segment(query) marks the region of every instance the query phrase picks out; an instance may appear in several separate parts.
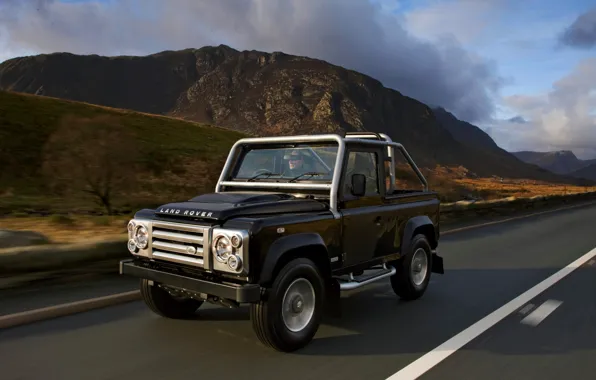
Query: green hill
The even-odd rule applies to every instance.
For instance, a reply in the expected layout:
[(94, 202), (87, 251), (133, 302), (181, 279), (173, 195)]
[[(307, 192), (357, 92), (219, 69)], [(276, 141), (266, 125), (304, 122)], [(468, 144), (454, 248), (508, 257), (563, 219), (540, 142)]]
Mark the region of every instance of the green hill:
[(153, 205), (164, 200), (185, 199), (205, 191), (212, 191), (215, 181), (230, 148), (236, 140), (247, 135), (239, 132), (172, 118), (152, 115), (39, 96), (0, 91), (0, 208), (0, 213), (31, 212), (92, 212), (110, 207), (117, 211), (128, 211), (146, 205)]

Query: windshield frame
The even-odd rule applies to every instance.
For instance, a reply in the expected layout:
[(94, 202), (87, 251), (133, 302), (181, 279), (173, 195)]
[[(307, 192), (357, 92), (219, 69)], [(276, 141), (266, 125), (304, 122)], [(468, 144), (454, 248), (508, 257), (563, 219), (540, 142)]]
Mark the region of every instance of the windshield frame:
[[(307, 143), (277, 144), (264, 146), (260, 145), (248, 145), (244, 146), (230, 173), (228, 180), (232, 181), (263, 182), (291, 182), (295, 181), (321, 183), (332, 183), (338, 150), (337, 145), (325, 142)], [(302, 167), (298, 169), (291, 168), (288, 156), (295, 154), (302, 158)], [(322, 158), (328, 154), (323, 150), (330, 148), (334, 150), (328, 153), (331, 157)]]
[[(387, 147), (387, 154), (390, 159), (392, 169), (394, 165), (393, 149), (399, 149), (424, 184), (424, 191), (428, 191), (428, 183), (402, 144), (394, 142), (387, 135), (368, 132), (364, 133), (349, 133), (344, 137), (337, 134), (308, 135), (267, 137), (257, 137), (240, 139), (231, 148), (215, 188), (216, 193), (224, 192), (234, 188), (263, 189), (283, 189), (328, 191), (329, 197), (329, 208), (336, 219), (341, 217), (338, 208), (338, 192), (344, 164), (346, 148), (346, 141), (363, 144), (380, 145)], [(234, 180), (232, 176), (246, 147), (253, 146), (291, 145), (311, 142), (335, 142), (338, 146), (331, 182), (313, 181), (280, 182), (258, 181)]]

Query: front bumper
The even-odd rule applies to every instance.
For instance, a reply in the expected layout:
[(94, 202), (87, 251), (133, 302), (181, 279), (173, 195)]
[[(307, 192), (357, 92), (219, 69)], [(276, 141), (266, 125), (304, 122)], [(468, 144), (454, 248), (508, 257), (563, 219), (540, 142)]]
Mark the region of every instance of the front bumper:
[(135, 263), (133, 259), (120, 260), (120, 274), (151, 280), (155, 282), (178, 287), (193, 291), (223, 298), (233, 300), (239, 303), (251, 303), (258, 302), (261, 298), (261, 287), (257, 284), (247, 284), (241, 285), (225, 284), (208, 281), (195, 278), (144, 267)]

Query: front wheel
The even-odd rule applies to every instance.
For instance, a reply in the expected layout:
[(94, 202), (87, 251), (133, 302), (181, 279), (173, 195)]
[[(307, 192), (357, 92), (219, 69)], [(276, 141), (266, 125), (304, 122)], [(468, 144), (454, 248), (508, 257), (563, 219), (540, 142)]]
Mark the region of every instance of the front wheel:
[(322, 316), (324, 285), (323, 278), (318, 268), (311, 260), (304, 258), (299, 258), (291, 261), (284, 266), (276, 277), (267, 300), (251, 305), (250, 312), (253, 328), (257, 336), (262, 343), (279, 351), (288, 352), (294, 351), (305, 346), (311, 341), (318, 330)]
[(405, 300), (414, 300), (420, 298), (425, 292), (429, 284), (431, 273), (431, 250), (430, 245), (425, 235), (421, 234), (417, 234), (412, 240), (409, 248), (407, 254), (400, 258), (397, 262), (393, 263), (397, 271), (390, 279), (391, 285), (395, 293), (401, 298)]

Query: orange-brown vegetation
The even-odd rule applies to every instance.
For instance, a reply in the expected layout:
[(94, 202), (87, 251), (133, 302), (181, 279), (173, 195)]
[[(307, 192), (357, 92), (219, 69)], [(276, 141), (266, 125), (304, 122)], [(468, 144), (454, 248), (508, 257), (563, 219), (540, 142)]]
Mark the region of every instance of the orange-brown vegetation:
[(591, 187), (563, 184), (555, 184), (542, 181), (525, 179), (512, 179), (497, 177), (479, 177), (462, 167), (444, 167), (438, 166), (432, 170), (424, 169), (422, 170), (429, 183), (431, 190), (437, 191), (444, 202), (452, 202), (464, 199), (489, 200), (510, 197), (518, 197), (527, 198), (539, 195), (560, 195), (581, 192), (596, 191), (596, 187)]

